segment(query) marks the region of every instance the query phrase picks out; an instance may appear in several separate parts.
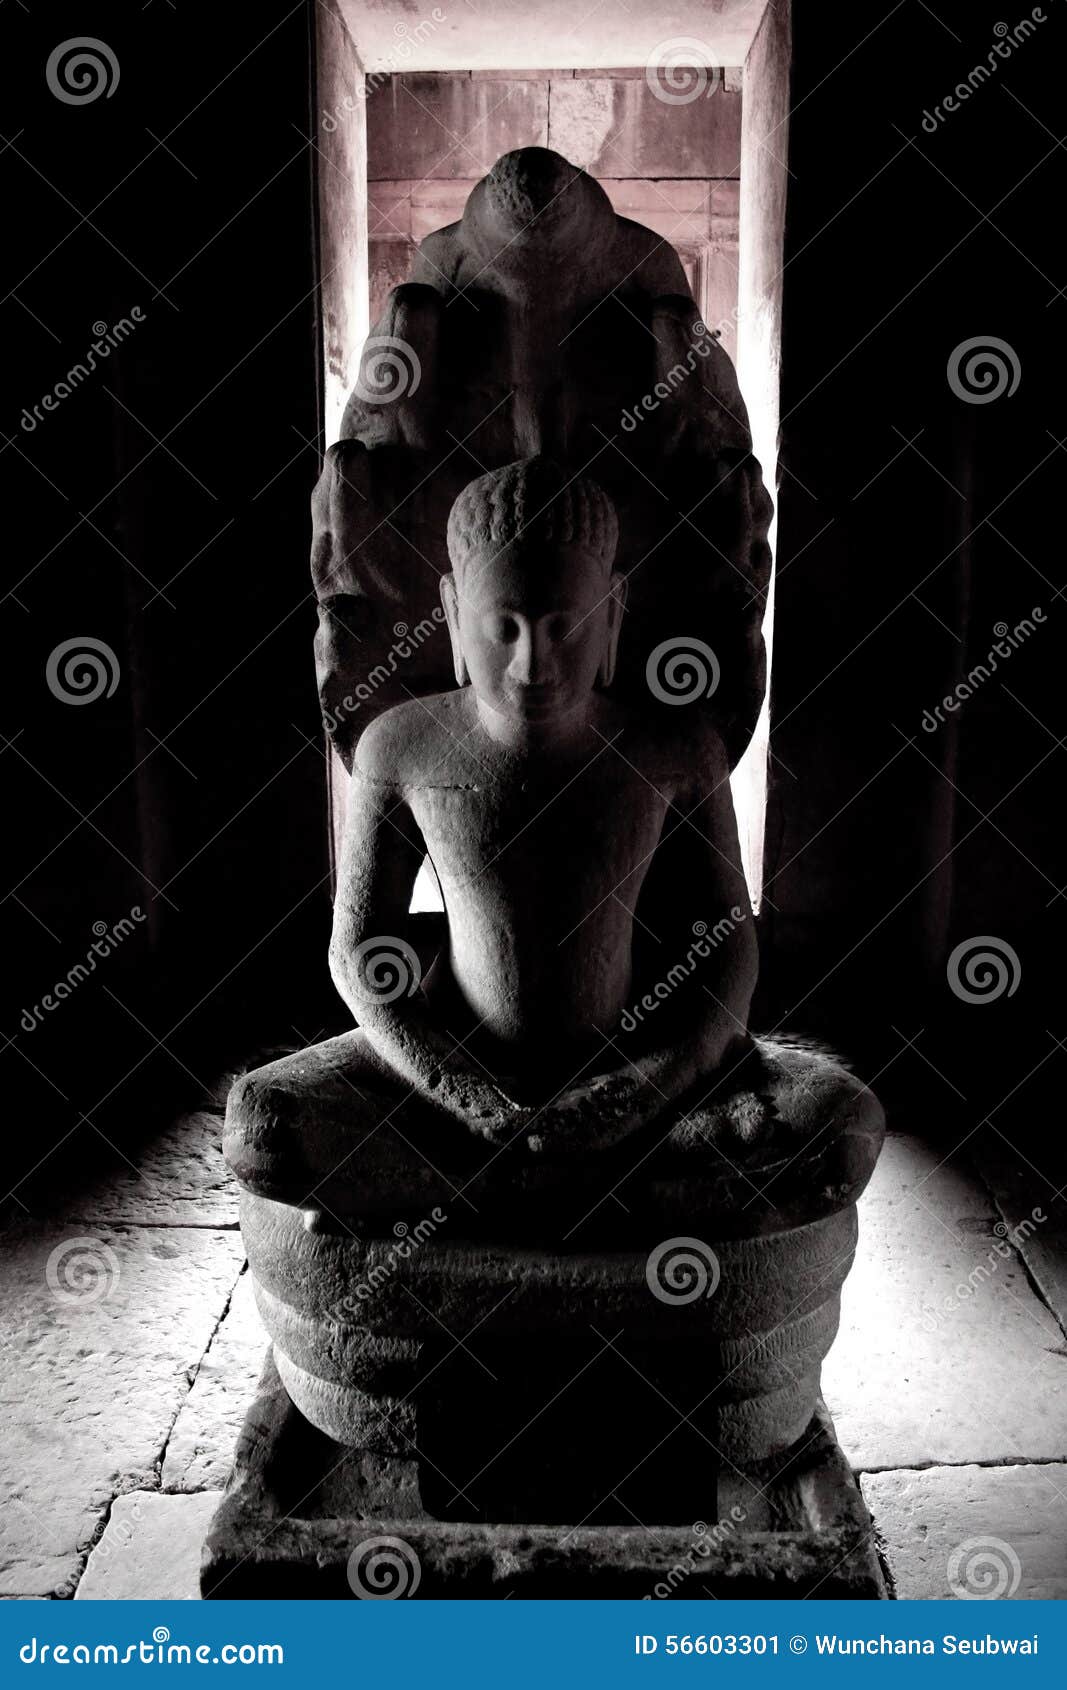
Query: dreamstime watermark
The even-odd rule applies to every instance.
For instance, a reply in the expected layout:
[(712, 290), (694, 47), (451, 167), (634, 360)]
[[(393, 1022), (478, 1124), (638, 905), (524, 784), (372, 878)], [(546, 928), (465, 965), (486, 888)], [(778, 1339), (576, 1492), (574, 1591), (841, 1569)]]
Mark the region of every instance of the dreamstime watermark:
[[(446, 620), (443, 608), (438, 606), (412, 627), (403, 621), (394, 625), (394, 642), (382, 662), (378, 663), (357, 686), (332, 708), (323, 712), (322, 719), (325, 732), (334, 734), (345, 718), (356, 713), (385, 684), (397, 673), (400, 666), (410, 660), (414, 653)], [(327, 605), (327, 615), (332, 613)]]
[(686, 353), (684, 360), (677, 363), (666, 373), (665, 377), (655, 383), (651, 393), (646, 393), (638, 403), (622, 412), (619, 425), (628, 433), (633, 433), (646, 415), (654, 413), (688, 378), (697, 367), (699, 360), (706, 360), (712, 353), (722, 329), (710, 331), (701, 319), (692, 324), (693, 343)]
[(415, 394), (421, 382), (421, 363), (415, 349), (402, 338), (387, 335), (369, 337), (364, 344), (359, 375), (353, 390), (353, 396), (366, 403), (388, 404)]
[(1012, 27), (1001, 21), (994, 26), (993, 33), (996, 39), (985, 60), (975, 65), (965, 78), (932, 109), (924, 110), (921, 123), (922, 130), (935, 135), (939, 126), (989, 80), (999, 68), (1001, 62), (1011, 58), (1016, 49), (1036, 33), (1037, 26), (1048, 19), (1041, 6), (1035, 6), (1028, 16)]
[(362, 1600), (394, 1600), (413, 1597), (420, 1584), (422, 1572), (420, 1560), (414, 1549), (405, 1540), (391, 1536), (376, 1536), (364, 1540), (352, 1551), (347, 1564), (348, 1583), (354, 1595)]
[(987, 1253), (985, 1261), (977, 1263), (964, 1280), (943, 1297), (939, 1306), (923, 1308), (922, 1328), (929, 1333), (936, 1332), (945, 1319), (953, 1315), (983, 1287), (996, 1274), (1003, 1262), (1013, 1260), (1022, 1245), (1048, 1217), (1038, 1205), (1031, 1211), (1030, 1216), (1012, 1227), (999, 1220), (993, 1227), (995, 1241)]
[(712, 51), (708, 44), (697, 38), (687, 37), (672, 37), (657, 43), (645, 63), (645, 78), (648, 88), (660, 102), (670, 105), (686, 105), (714, 94), (722, 79), (722, 70), (714, 65)]
[(956, 997), (969, 1004), (987, 1004), (1015, 994), (1021, 979), (1021, 964), (1018, 954), (1008, 942), (992, 935), (978, 935), (960, 942), (950, 954), (946, 969), (949, 987)]
[(45, 77), (49, 90), (56, 99), (68, 105), (87, 105), (102, 97), (110, 99), (118, 87), (120, 76), (119, 62), (112, 48), (101, 39), (90, 37), (78, 37), (65, 40), (53, 49), (46, 62)]
[(690, 1237), (676, 1237), (665, 1241), (654, 1248), (647, 1258), (645, 1273), (648, 1288), (657, 1300), (667, 1304), (684, 1305), (711, 1297), (718, 1288), (721, 1270), (717, 1255), (704, 1241)]
[(102, 696), (111, 697), (117, 688), (121, 672), (117, 655), (108, 644), (92, 636), (78, 636), (62, 642), (53, 649), (46, 662), (45, 677), (50, 692), (62, 703), (80, 706), (93, 703)]
[[(135, 1496), (129, 1508), (124, 1510), (121, 1518), (117, 1517), (114, 1508), (109, 1518), (107, 1529), (104, 1535), (95, 1545), (92, 1552), (94, 1564), (98, 1568), (102, 1566), (106, 1572), (114, 1571), (113, 1557), (119, 1552), (124, 1552), (137, 1537), (137, 1528), (144, 1519), (140, 1502)], [(55, 1597), (60, 1600), (72, 1598), (84, 1569), (80, 1565), (56, 1590)]]
[(63, 1240), (51, 1250), (45, 1269), (46, 1282), (55, 1301), (65, 1305), (87, 1306), (109, 1299), (118, 1285), (121, 1277), (119, 1258), (112, 1247), (96, 1238), (82, 1236)]
[(692, 976), (701, 960), (706, 960), (719, 945), (725, 941), (746, 918), (746, 911), (736, 905), (709, 930), (706, 922), (698, 921), (691, 926), (695, 941), (688, 948), (684, 959), (668, 970), (665, 979), (658, 982), (622, 1014), (619, 1025), (627, 1033), (633, 1033), (646, 1015), (652, 1013)]
[(660, 643), (650, 654), (646, 663), (646, 681), (650, 691), (659, 702), (671, 705), (686, 705), (712, 696), (719, 685), (721, 674), (718, 658), (710, 646), (696, 637), (683, 635), (670, 638)]
[(931, 710), (924, 710), (921, 724), (924, 732), (933, 733), (946, 722), (946, 714), (954, 714), (996, 671), (1000, 662), (1006, 661), (1047, 618), (1043, 608), (1035, 607), (1028, 617), (1024, 617), (1012, 629), (1005, 621), (999, 621), (992, 626), (996, 641), (984, 660), (974, 665), (963, 680)]
[(671, 1597), (676, 1589), (693, 1575), (702, 1561), (707, 1559), (715, 1549), (731, 1539), (747, 1518), (746, 1510), (737, 1503), (731, 1507), (728, 1516), (709, 1527), (706, 1522), (698, 1520), (691, 1526), (695, 1542), (683, 1558), (672, 1565), (663, 1579), (657, 1582), (652, 1591), (645, 1594), (642, 1600), (665, 1599)]
[(283, 1645), (278, 1643), (204, 1643), (192, 1645), (172, 1642), (170, 1629), (163, 1625), (154, 1627), (150, 1639), (121, 1644), (101, 1642), (39, 1642), (35, 1635), (19, 1649), (19, 1659), (25, 1665), (83, 1665), (97, 1667), (133, 1664), (175, 1666), (219, 1664), (226, 1665), (283, 1665), (285, 1657)]
[(956, 1598), (968, 1600), (991, 1600), (1012, 1598), (1021, 1582), (1022, 1569), (1019, 1557), (1013, 1547), (1003, 1540), (992, 1537), (980, 1537), (965, 1540), (952, 1551), (946, 1568), (949, 1587)]
[(341, 1325), (361, 1312), (360, 1305), (372, 1299), (400, 1270), (403, 1265), (447, 1222), (448, 1215), (437, 1205), (430, 1213), (412, 1228), (405, 1221), (399, 1221), (393, 1226), (394, 1239), (356, 1284), (346, 1291), (345, 1296), (328, 1311), (327, 1319)]
[(396, 936), (387, 935), (372, 937), (360, 943), (354, 951), (354, 963), (359, 985), (359, 999), (382, 1005), (387, 1005), (414, 994), (421, 982), (421, 966), (417, 953), (408, 942)]
[(403, 71), (414, 49), (422, 46), (447, 19), (447, 13), (435, 6), (429, 16), (411, 27), (403, 20), (394, 23), (393, 30), (396, 42), (385, 56), (386, 64), (366, 75), (356, 94), (346, 96), (332, 112), (322, 112), (320, 127), (329, 135), (337, 130), (340, 116), (356, 111), (392, 74)]
[(94, 321), (91, 327), (94, 338), (87, 353), (32, 407), (23, 407), (20, 425), (24, 432), (31, 433), (45, 420), (45, 415), (52, 412), (96, 371), (99, 362), (107, 359), (113, 350), (122, 344), (145, 319), (145, 315), (139, 306), (131, 306), (129, 315), (121, 318), (112, 326), (101, 320)]
[(1012, 396), (1018, 388), (1021, 377), (1021, 364), (1017, 354), (1008, 342), (993, 335), (978, 335), (959, 343), (950, 353), (946, 368), (949, 387), (958, 398), (969, 404), (982, 405), (991, 403), (1005, 395)]
[(42, 1023), (46, 1015), (51, 1013), (70, 997), (80, 984), (95, 972), (98, 961), (107, 957), (147, 918), (140, 906), (133, 906), (129, 916), (121, 918), (111, 927), (103, 920), (94, 921), (92, 928), (95, 938), (83, 962), (76, 963), (42, 998), (39, 1003), (22, 1011), (19, 1024), (25, 1032), (31, 1033)]

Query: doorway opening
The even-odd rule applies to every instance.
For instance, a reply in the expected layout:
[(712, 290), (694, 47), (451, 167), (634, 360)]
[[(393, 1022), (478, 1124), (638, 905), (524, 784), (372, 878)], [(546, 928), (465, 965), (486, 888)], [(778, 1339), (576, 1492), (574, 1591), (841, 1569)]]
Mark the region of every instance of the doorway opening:
[[(604, 188), (617, 212), (651, 228), (676, 248), (704, 320), (737, 366), (757, 455), (769, 490), (776, 486), (790, 29), (788, 0), (728, 0), (714, 11), (699, 2), (671, 8), (669, 20), (607, 0), (576, 23), (567, 0), (496, 0), (491, 8), (430, 11), (416, 20), (402, 0), (336, 0), (317, 7), (319, 205), (326, 444), (338, 438), (344, 406), (358, 375), (360, 350), (391, 289), (408, 278), (416, 248), (426, 234), (458, 220), (469, 192), (502, 153), (524, 146), (548, 146), (589, 171)], [(731, 777), (743, 862), (754, 905), (758, 910), (762, 881), (770, 714), (765, 700), (752, 741)], [(347, 777), (336, 757), (330, 770), (334, 839), (339, 839)], [(773, 572), (764, 621), (770, 690), (773, 637)]]

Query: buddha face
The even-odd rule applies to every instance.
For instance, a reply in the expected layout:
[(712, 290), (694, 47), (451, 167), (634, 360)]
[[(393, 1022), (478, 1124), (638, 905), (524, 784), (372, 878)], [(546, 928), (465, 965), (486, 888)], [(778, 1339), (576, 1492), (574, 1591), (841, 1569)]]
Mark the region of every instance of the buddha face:
[(608, 572), (603, 560), (573, 546), (541, 546), (532, 540), (514, 544), (489, 560), (470, 557), (459, 575), (442, 578), (442, 595), (451, 633), (458, 682), (470, 681), (482, 711), (488, 710), (510, 729), (522, 733), (551, 732), (583, 719), (597, 681), (606, 686), (612, 677), (622, 611), (623, 579)]

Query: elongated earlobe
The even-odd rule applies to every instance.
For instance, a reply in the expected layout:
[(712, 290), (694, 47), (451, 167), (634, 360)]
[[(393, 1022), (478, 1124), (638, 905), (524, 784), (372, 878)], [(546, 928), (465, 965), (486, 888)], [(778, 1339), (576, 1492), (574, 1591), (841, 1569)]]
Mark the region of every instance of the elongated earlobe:
[(453, 658), (454, 672), (457, 686), (462, 687), (469, 683), (469, 676), (461, 647), (458, 595), (454, 574), (444, 574), (440, 579), (440, 594), (448, 628)]
[(609, 688), (614, 680), (618, 647), (627, 592), (627, 579), (623, 576), (614, 573), (610, 579), (603, 655), (597, 673), (597, 685), (603, 689)]

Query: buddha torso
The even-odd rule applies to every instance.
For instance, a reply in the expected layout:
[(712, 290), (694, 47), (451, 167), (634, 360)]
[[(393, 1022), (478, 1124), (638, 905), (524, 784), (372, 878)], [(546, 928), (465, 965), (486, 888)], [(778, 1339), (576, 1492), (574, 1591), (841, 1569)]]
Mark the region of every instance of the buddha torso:
[(397, 718), (411, 710), (420, 730), (419, 768), (405, 758), (396, 771), (397, 792), (416, 822), (439, 881), (448, 922), (449, 946), (427, 989), (464, 1007), (482, 1042), (496, 1048), (507, 1066), (577, 1055), (592, 1036), (614, 1029), (634, 990), (635, 910), (679, 782), (668, 746), (606, 704), (584, 743), (559, 759), (521, 759), (494, 747), (468, 723), (469, 695), (458, 692), (399, 709)]

